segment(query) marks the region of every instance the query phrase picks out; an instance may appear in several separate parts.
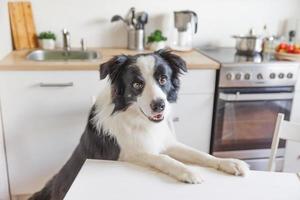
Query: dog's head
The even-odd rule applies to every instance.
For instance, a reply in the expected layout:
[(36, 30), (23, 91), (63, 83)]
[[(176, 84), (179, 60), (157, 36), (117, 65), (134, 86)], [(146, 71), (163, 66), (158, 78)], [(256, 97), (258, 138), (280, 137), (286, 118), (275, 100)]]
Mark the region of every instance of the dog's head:
[(113, 58), (100, 66), (100, 79), (103, 79), (109, 76), (111, 86), (112, 102), (115, 106), (113, 112), (125, 111), (130, 106), (134, 107), (149, 120), (155, 122), (161, 122), (164, 118), (165, 114), (167, 114), (170, 106), (169, 103), (176, 102), (179, 85), (179, 75), (183, 72), (187, 72), (185, 61), (178, 56), (166, 50), (162, 50), (149, 54), (141, 54), (133, 56), (120, 55)]

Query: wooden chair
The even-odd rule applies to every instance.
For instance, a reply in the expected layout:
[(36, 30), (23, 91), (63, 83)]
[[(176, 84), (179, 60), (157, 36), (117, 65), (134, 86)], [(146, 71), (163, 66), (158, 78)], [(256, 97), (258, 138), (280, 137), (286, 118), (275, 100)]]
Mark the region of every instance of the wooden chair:
[(275, 128), (273, 138), (271, 149), (271, 154), (268, 167), (269, 171), (273, 171), (275, 168), (275, 160), (277, 152), (279, 141), (280, 139), (296, 141), (296, 142), (300, 142), (300, 124), (295, 123), (286, 121), (284, 119), (284, 114), (280, 113), (279, 112), (277, 119)]

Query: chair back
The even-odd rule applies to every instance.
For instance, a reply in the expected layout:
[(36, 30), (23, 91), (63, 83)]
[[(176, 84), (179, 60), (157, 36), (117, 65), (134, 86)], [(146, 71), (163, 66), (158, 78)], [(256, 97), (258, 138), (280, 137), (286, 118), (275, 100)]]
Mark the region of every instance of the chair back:
[(284, 114), (280, 113), (279, 113), (277, 117), (276, 123), (274, 131), (271, 149), (271, 153), (268, 166), (269, 171), (273, 171), (275, 168), (275, 160), (278, 148), (279, 142), (280, 139), (289, 140), (293, 141), (300, 142), (300, 124), (295, 123), (286, 121), (284, 119)]

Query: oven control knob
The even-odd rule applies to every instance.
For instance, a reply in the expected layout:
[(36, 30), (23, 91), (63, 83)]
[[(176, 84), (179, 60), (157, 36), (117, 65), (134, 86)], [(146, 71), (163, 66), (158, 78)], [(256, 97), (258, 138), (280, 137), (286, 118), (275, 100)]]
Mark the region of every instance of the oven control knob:
[(278, 77), (281, 79), (285, 78), (284, 77), (284, 73), (279, 73)]
[(287, 76), (288, 79), (292, 79), (293, 77), (293, 73), (288, 73)]
[(263, 79), (263, 75), (260, 73), (257, 74), (257, 79), (260, 80), (262, 80)]
[(270, 79), (275, 79), (276, 75), (275, 73), (272, 73), (269, 75)]
[(244, 76), (245, 81), (246, 80), (250, 80), (251, 76), (249, 73), (246, 73)]
[(227, 73), (226, 76), (227, 81), (228, 80), (232, 80), (233, 78), (233, 77), (232, 73)]
[(235, 73), (235, 78), (236, 80), (240, 80), (241, 78), (241, 73), (237, 73), (236, 75)]

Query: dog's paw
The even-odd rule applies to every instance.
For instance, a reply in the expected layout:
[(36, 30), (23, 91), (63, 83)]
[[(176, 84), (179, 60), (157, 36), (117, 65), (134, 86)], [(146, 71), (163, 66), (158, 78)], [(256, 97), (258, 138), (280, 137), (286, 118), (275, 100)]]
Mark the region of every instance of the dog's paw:
[(227, 173), (238, 176), (244, 176), (248, 173), (249, 169), (249, 167), (247, 163), (241, 160), (235, 159), (220, 159), (219, 169)]
[(180, 173), (176, 175), (176, 178), (180, 181), (185, 183), (194, 184), (199, 184), (203, 182), (203, 179), (198, 175), (196, 173), (189, 169), (186, 169), (184, 170)]

